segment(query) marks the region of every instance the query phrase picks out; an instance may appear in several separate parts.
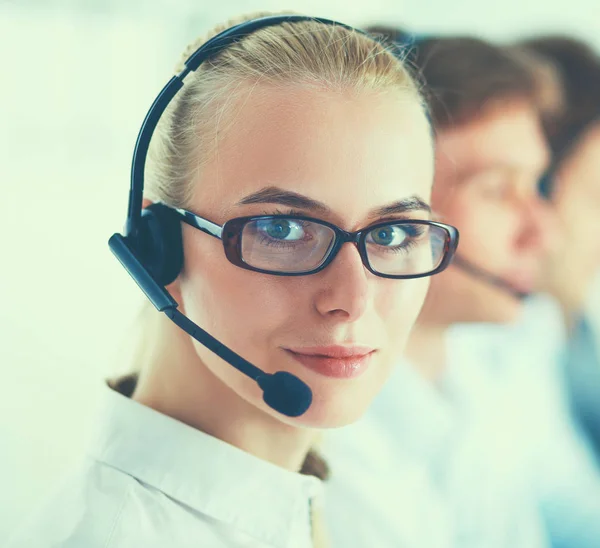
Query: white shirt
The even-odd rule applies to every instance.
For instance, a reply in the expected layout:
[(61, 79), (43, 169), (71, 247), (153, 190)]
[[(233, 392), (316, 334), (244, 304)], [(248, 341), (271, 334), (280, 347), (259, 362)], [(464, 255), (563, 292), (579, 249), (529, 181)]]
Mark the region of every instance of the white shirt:
[(14, 548), (221, 548), (226, 547), (263, 548), (312, 548), (310, 517), (310, 506), (323, 488), (319, 479), (287, 471), (138, 403), (107, 387), (103, 422), (84, 462), (40, 515), (24, 526), (8, 546)]
[[(484, 364), (501, 397), (499, 402), (503, 415), (499, 416), (499, 427), (507, 439), (512, 441), (508, 454), (514, 462), (512, 480), (520, 473), (528, 482), (554, 547), (583, 548), (598, 548), (600, 544), (600, 468), (594, 459), (586, 438), (582, 434), (572, 416), (567, 393), (566, 376), (567, 336), (561, 312), (556, 303), (547, 296), (539, 295), (529, 300), (522, 316), (515, 325), (502, 328), (486, 326), (460, 328), (450, 333), (450, 352), (458, 362), (467, 363)], [(464, 373), (462, 381), (456, 378), (453, 384), (465, 386)]]

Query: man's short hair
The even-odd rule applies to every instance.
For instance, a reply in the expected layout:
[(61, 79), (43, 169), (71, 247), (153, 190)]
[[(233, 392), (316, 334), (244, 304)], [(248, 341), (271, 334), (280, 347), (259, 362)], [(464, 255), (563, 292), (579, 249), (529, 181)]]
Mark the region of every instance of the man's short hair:
[(567, 156), (574, 145), (590, 126), (600, 121), (600, 56), (589, 46), (581, 41), (564, 36), (553, 36), (542, 36), (520, 42), (519, 46), (533, 52), (551, 62), (559, 74), (564, 95), (562, 112), (553, 125), (547, 129), (547, 135), (555, 164), (559, 162)]
[(432, 120), (437, 130), (470, 122), (474, 119), (490, 104), (502, 100), (522, 99), (529, 100), (534, 104), (537, 88), (535, 80), (525, 64), (514, 52), (481, 39), (470, 37), (426, 37), (422, 39), (417, 38), (411, 42), (406, 40), (409, 35), (406, 31), (380, 25), (368, 27), (367, 31), (374, 33), (388, 41), (403, 44), (411, 51), (406, 52), (406, 57), (424, 87), (424, 93), (428, 100)]

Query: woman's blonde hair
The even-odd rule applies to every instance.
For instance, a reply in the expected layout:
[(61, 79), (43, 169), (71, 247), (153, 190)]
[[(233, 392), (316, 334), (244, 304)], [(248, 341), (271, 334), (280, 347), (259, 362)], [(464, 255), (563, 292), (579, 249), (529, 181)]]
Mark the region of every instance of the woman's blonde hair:
[[(221, 136), (234, 122), (233, 111), (239, 98), (258, 84), (274, 86), (302, 86), (319, 90), (354, 92), (402, 89), (426, 110), (418, 86), (395, 51), (365, 34), (338, 25), (333, 26), (311, 21), (278, 24), (258, 30), (230, 46), (186, 77), (185, 84), (163, 114), (152, 140), (146, 174), (145, 194), (152, 202), (160, 201), (175, 207), (188, 208), (193, 196), (193, 190), (204, 165), (215, 150)], [(132, 355), (135, 364), (144, 363), (147, 339), (158, 335), (161, 319), (147, 302), (148, 310), (143, 310), (138, 320), (138, 343)], [(183, 69), (183, 61), (207, 40), (227, 28), (247, 20), (271, 14), (262, 13), (229, 21), (187, 47), (177, 68), (178, 72)], [(326, 478), (327, 466), (313, 449), (307, 457), (302, 472)], [(321, 548), (327, 545), (319, 512), (313, 512), (314, 546)], [(135, 385), (135, 375), (130, 378)]]
[[(379, 41), (362, 33), (337, 25), (333, 26), (313, 21), (300, 21), (272, 26), (258, 30), (240, 40), (203, 64), (193, 73), (187, 76), (182, 90), (178, 93), (161, 119), (152, 140), (146, 176), (146, 195), (153, 201), (161, 201), (175, 207), (187, 207), (192, 197), (194, 187), (204, 165), (211, 156), (221, 136), (234, 122), (233, 110), (240, 97), (258, 84), (274, 86), (301, 86), (319, 89), (360, 92), (366, 90), (403, 89), (423, 105), (418, 87), (397, 53)], [(188, 46), (176, 68), (179, 73), (186, 58), (210, 38), (229, 27), (251, 19), (269, 14), (260, 13), (230, 21)]]

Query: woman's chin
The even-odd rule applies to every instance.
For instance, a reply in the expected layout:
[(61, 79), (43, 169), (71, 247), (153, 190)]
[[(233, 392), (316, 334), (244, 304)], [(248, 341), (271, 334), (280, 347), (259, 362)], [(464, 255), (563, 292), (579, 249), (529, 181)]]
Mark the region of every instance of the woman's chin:
[(316, 399), (313, 402), (307, 412), (298, 417), (288, 419), (298, 426), (319, 429), (330, 429), (343, 427), (353, 423), (360, 419), (366, 410), (366, 406), (357, 406), (356, 401), (352, 402), (340, 402), (336, 405), (332, 404), (332, 400), (324, 401)]

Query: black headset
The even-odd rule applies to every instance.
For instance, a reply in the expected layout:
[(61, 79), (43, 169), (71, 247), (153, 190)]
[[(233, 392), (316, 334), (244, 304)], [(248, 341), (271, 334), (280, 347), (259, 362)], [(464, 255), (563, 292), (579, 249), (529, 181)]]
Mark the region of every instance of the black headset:
[(345, 28), (352, 31), (363, 32), (341, 23), (326, 19), (295, 15), (265, 17), (248, 21), (230, 28), (213, 37), (196, 50), (185, 62), (185, 67), (179, 74), (172, 77), (155, 99), (146, 116), (139, 132), (133, 155), (128, 210), (124, 234), (115, 233), (109, 240), (110, 249), (156, 308), (198, 341), (237, 369), (257, 382), (263, 391), (263, 400), (272, 408), (285, 415), (293, 417), (305, 414), (312, 401), (312, 390), (297, 377), (287, 372), (281, 371), (271, 374), (266, 373), (225, 346), (177, 310), (178, 304), (165, 287), (176, 279), (183, 267), (183, 251), (181, 221), (168, 207), (159, 203), (150, 206), (142, 211), (145, 165), (151, 138), (160, 118), (175, 95), (184, 86), (184, 78), (207, 60), (212, 58), (231, 45), (260, 29), (281, 24), (308, 21)]

